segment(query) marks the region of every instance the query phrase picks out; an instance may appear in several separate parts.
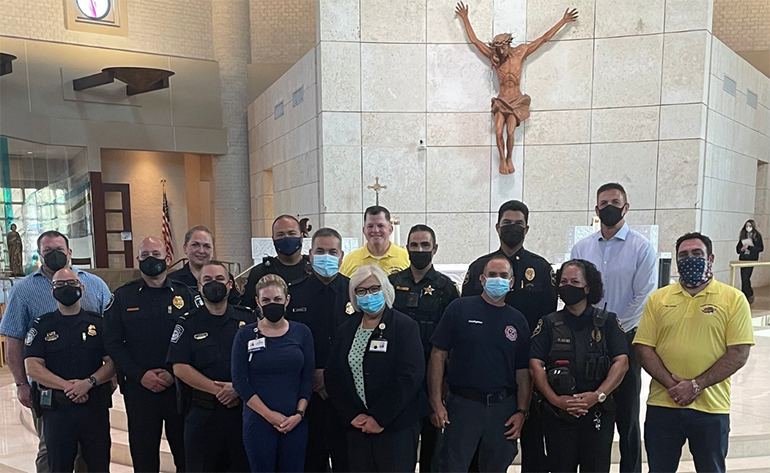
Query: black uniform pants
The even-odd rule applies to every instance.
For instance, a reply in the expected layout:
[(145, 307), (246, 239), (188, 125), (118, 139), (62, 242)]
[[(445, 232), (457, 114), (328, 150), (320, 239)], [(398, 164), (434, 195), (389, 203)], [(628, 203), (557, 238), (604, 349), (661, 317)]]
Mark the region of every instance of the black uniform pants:
[(350, 427), (347, 432), (347, 440), (350, 470), (354, 472), (414, 472), (417, 460), (418, 437), (420, 430), (419, 420), (411, 426), (399, 431), (392, 432), (384, 431), (379, 434), (366, 434), (357, 429)]
[(349, 472), (346, 436), (346, 427), (341, 422), (336, 410), (329, 400), (323, 400), (317, 393), (313, 393), (307, 408), (305, 418), (308, 425), (308, 442), (305, 460), (305, 472), (324, 472), (329, 471), (329, 457), (331, 456), (332, 472)]
[(543, 421), (540, 411), (539, 400), (540, 393), (534, 393), (529, 409), (530, 416), (525, 422), (523, 426), (520, 439), (521, 451), (521, 473), (547, 473), (549, 470), (545, 451)]
[(79, 445), (88, 471), (95, 472), (102, 472), (109, 471), (111, 441), (110, 433), (109, 408), (93, 408), (82, 405), (69, 405), (52, 411), (45, 411), (43, 418), (43, 424), (48, 454), (49, 469), (53, 473), (63, 472), (72, 473)]
[(437, 466), (438, 462), (437, 458), (439, 451), (440, 438), (442, 434), (441, 429), (436, 428), (431, 422), (430, 416), (421, 419), (420, 442), (420, 451), (419, 458), (420, 472), (430, 473), (438, 470)]
[(173, 457), (177, 472), (185, 472), (184, 439), (184, 417), (178, 413), (176, 401), (176, 390), (172, 387), (158, 393), (153, 393), (138, 384), (126, 383), (124, 391), (124, 398), (128, 422), (130, 451), (135, 472), (150, 472), (157, 473), (160, 468), (160, 444), (164, 423), (166, 436)]
[(184, 432), (184, 445), (186, 464), (187, 472), (250, 472), (248, 461), (243, 443), (242, 430), (243, 421), (241, 405), (233, 408), (228, 408), (218, 402), (210, 409), (202, 408), (193, 404), (185, 419)]
[(745, 295), (747, 299), (753, 296), (754, 292), (751, 283), (751, 277), (753, 273), (754, 267), (749, 267), (747, 268), (741, 268), (741, 275), (742, 291)]
[(548, 459), (550, 466), (550, 471), (554, 473), (572, 473), (577, 472), (579, 467), (581, 473), (606, 473), (610, 472), (611, 454), (614, 431), (614, 413), (602, 412), (600, 430), (596, 430), (594, 421), (596, 409), (591, 409), (589, 413), (575, 422), (568, 422), (546, 413), (543, 419), (546, 445), (548, 450)]
[(628, 346), (628, 354), (629, 367), (620, 385), (613, 393), (613, 397), (617, 405), (616, 422), (619, 435), (619, 446), (621, 458), (619, 473), (640, 473), (642, 456), (641, 446), (640, 415), (641, 367), (636, 360), (635, 349), (632, 343), (637, 331), (634, 329), (625, 333)]

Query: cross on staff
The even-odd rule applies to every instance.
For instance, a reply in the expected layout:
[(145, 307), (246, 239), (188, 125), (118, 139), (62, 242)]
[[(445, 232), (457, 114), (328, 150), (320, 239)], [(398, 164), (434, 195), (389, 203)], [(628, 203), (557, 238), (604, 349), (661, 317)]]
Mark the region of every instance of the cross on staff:
[(375, 183), (376, 184), (367, 186), (368, 189), (371, 189), (375, 191), (376, 195), (376, 205), (380, 206), (379, 205), (379, 194), (381, 190), (387, 189), (387, 186), (380, 185), (378, 177), (375, 177)]

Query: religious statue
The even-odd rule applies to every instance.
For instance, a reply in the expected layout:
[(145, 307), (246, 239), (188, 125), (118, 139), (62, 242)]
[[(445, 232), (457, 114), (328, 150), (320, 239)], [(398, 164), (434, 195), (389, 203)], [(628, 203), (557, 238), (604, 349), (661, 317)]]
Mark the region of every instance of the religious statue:
[(310, 233), (312, 230), (312, 224), (309, 218), (303, 218), (299, 221), (301, 237), (306, 238), (310, 237)]
[(7, 235), (7, 243), (8, 249), (10, 270), (12, 275), (17, 276), (24, 276), (23, 263), (23, 253), (22, 240), (20, 234), (18, 233), (16, 224), (11, 224), (10, 230)]
[[(542, 36), (530, 43), (511, 47), (512, 35), (507, 33), (496, 35), (489, 46), (480, 41), (476, 36), (471, 26), (468, 15), (468, 7), (461, 2), (456, 6), (456, 13), (461, 17), (470, 41), (490, 62), (497, 75), (499, 84), (499, 96), (492, 99), (491, 108), (494, 119), (496, 141), (500, 159), (499, 173), (504, 174), (511, 174), (515, 171), (512, 161), (515, 128), (529, 117), (530, 96), (521, 93), (520, 86), (523, 64), (527, 57), (534, 53), (555, 35), (564, 26), (579, 19), (577, 9), (566, 10), (562, 19)], [(507, 130), (507, 144), (503, 135)]]

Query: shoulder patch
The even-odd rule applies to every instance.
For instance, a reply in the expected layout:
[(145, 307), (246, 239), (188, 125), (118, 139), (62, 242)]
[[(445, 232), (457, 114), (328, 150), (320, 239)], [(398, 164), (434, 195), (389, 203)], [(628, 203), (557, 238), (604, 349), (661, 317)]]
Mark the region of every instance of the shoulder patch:
[(172, 334), (171, 341), (171, 343), (177, 343), (181, 336), (184, 331), (184, 327), (177, 323)]
[(622, 325), (618, 317), (615, 317), (615, 319), (620, 330), (625, 333), (625, 330), (624, 330)]
[(537, 325), (533, 331), (531, 337), (532, 338), (533, 338), (539, 334), (540, 334), (542, 330), (543, 320), (541, 317), (538, 321)]
[(203, 300), (200, 294), (196, 294), (194, 297), (194, 304), (196, 308), (199, 308), (205, 305)]
[(28, 332), (25, 341), (25, 345), (30, 347), (38, 333), (37, 329), (33, 327)]
[(554, 287), (556, 287), (557, 283), (556, 278), (556, 274), (553, 268), (549, 265), (550, 269), (551, 285)]
[(110, 299), (107, 304), (103, 311), (105, 311), (109, 310), (112, 306), (115, 298), (114, 293), (111, 293), (111, 295)]
[(463, 285), (469, 284), (468, 283), (470, 279), (470, 272), (471, 274), (470, 267), (466, 272), (463, 282)]

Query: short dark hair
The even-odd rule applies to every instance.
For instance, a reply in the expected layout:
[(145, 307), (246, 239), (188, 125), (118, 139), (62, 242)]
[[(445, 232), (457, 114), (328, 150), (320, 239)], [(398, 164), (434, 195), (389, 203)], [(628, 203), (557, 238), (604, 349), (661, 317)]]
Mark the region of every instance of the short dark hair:
[(522, 202), (517, 200), (511, 200), (506, 202), (501, 205), (498, 211), (498, 217), (497, 222), (499, 223), (502, 219), (505, 212), (510, 211), (517, 211), (521, 212), (524, 216), (525, 223), (529, 224), (528, 223), (529, 208)]
[(271, 227), (271, 231), (274, 231), (274, 227), (277, 222), (282, 219), (287, 219), (292, 220), (297, 223), (297, 224), (299, 228), (299, 222), (296, 217), (287, 214), (283, 214), (274, 219), (274, 220)]
[(386, 220), (390, 221), (391, 215), (388, 209), (382, 206), (376, 205), (375, 206), (371, 206), (366, 209), (364, 215), (364, 223), (366, 220), (366, 215), (370, 215), (374, 216), (384, 212)]
[(66, 248), (69, 249), (69, 241), (67, 237), (63, 234), (57, 231), (53, 230), (49, 230), (44, 232), (40, 234), (37, 240), (37, 246), (38, 252), (40, 249), (40, 244), (42, 239), (47, 237), (50, 238), (64, 238)]
[(333, 237), (337, 239), (340, 243), (340, 248), (342, 244), (342, 238), (340, 234), (336, 229), (325, 227), (318, 230), (314, 233), (312, 237), (311, 244), (314, 244), (316, 238), (321, 237)]
[(413, 233), (418, 232), (428, 232), (431, 236), (434, 246), (437, 242), (434, 230), (430, 227), (426, 225), (422, 224), (418, 224), (411, 227), (409, 232), (407, 240), (407, 245), (409, 244), (410, 238)]
[(693, 239), (697, 239), (701, 241), (705, 244), (708, 256), (712, 255), (713, 246), (712, 242), (710, 238), (698, 232), (691, 232), (683, 235), (677, 239), (676, 244), (676, 253), (678, 254), (679, 247), (684, 241)]
[(230, 274), (228, 269), (224, 263), (220, 261), (215, 260), (211, 260), (208, 262), (203, 264), (202, 267), (213, 266), (217, 266), (223, 268), (225, 272), (225, 275), (229, 276)]
[(625, 202), (628, 202), (626, 191), (622, 185), (618, 183), (607, 183), (599, 187), (597, 191), (597, 201), (600, 194), (606, 191), (611, 190), (618, 190), (622, 195)]
[(504, 261), (508, 264), (511, 269), (512, 272), (514, 270), (510, 261), (506, 256), (502, 255), (495, 255), (490, 258), (485, 262), (483, 270), (483, 273), (486, 273), (486, 271), (488, 264), (492, 261), (499, 260)]
[(580, 259), (572, 259), (562, 264), (556, 276), (557, 282), (561, 280), (561, 276), (563, 271), (566, 267), (573, 266), (580, 269), (586, 281), (586, 285), (589, 289), (587, 296), (587, 301), (589, 305), (593, 305), (599, 302), (604, 297), (604, 288), (601, 274), (594, 264), (586, 260)]
[(187, 245), (194, 233), (199, 231), (204, 232), (210, 235), (213, 243), (214, 241), (214, 236), (210, 229), (203, 225), (196, 225), (191, 228), (186, 232), (183, 245)]

